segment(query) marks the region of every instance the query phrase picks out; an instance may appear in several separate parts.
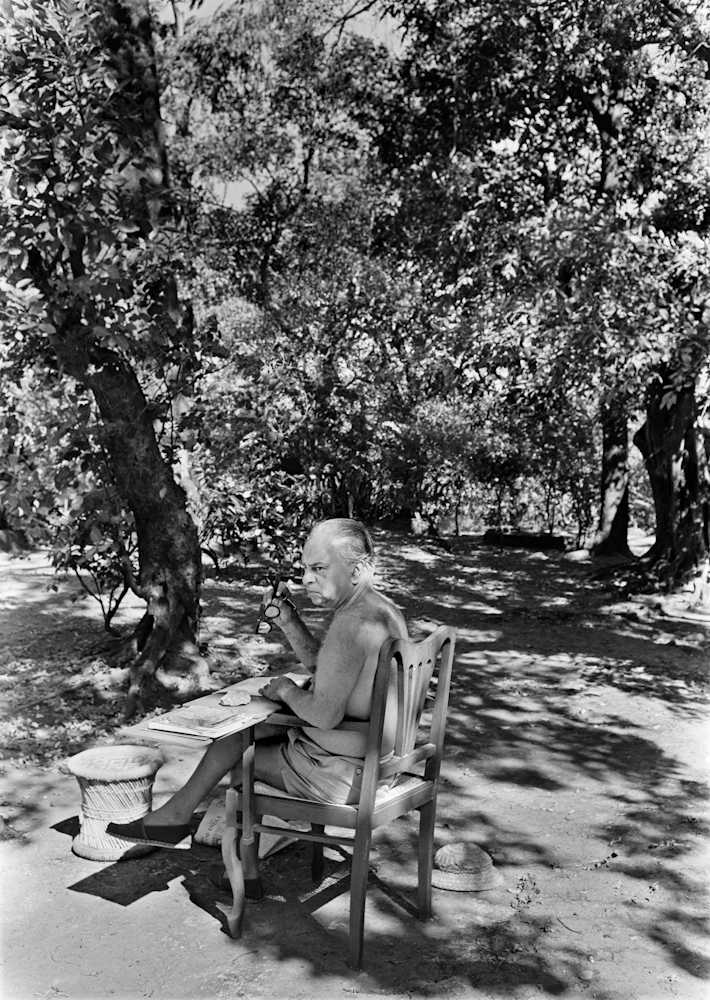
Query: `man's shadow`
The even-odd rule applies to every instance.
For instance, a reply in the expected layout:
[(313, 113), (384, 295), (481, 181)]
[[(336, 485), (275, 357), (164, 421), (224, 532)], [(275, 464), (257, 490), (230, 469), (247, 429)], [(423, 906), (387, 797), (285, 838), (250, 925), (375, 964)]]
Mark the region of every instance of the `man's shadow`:
[[(166, 891), (176, 878), (180, 878), (192, 902), (220, 923), (223, 932), (227, 933), (225, 915), (216, 903), (229, 903), (230, 895), (208, 882), (208, 870), (211, 864), (221, 861), (221, 851), (217, 848), (197, 843), (193, 841), (190, 850), (173, 850), (156, 848), (153, 852), (107, 864), (99, 870), (69, 886), (69, 890), (99, 897), (122, 906), (127, 906), (152, 893)], [(261, 862), (262, 871), (266, 868), (267, 882), (266, 900), (289, 906), (301, 907), (310, 914), (350, 889), (350, 854), (345, 850), (336, 850), (330, 861), (326, 860), (323, 880), (316, 886), (310, 880), (310, 853), (291, 845)], [(404, 910), (416, 915), (414, 904), (403, 894), (381, 883), (376, 874), (370, 871), (370, 885), (376, 885)], [(73, 816), (54, 825), (52, 829), (73, 838), (80, 833), (79, 816)], [(196, 830), (202, 817), (196, 816), (191, 825)]]
[[(69, 890), (99, 897), (122, 906), (128, 906), (149, 894), (165, 891), (176, 878), (182, 878), (183, 884), (193, 902), (224, 926), (224, 914), (216, 907), (216, 899), (222, 894), (208, 882), (208, 866), (221, 859), (221, 852), (215, 848), (193, 842), (190, 850), (172, 850), (157, 848), (150, 853), (106, 864), (94, 873), (67, 887)], [(73, 839), (80, 831), (79, 816), (73, 816), (54, 825), (52, 829)], [(201, 817), (196, 817), (193, 825), (196, 829)]]

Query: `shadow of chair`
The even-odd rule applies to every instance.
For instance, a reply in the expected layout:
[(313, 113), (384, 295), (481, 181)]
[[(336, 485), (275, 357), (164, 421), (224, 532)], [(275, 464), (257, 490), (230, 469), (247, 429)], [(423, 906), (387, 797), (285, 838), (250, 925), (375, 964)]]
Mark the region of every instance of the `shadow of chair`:
[[(293, 829), (293, 837), (314, 842), (312, 876), (319, 883), (323, 874), (323, 845), (347, 845), (352, 851), (349, 945), (349, 967), (359, 969), (362, 963), (365, 907), (372, 831), (413, 810), (419, 810), (418, 861), (418, 914), (420, 921), (431, 918), (431, 883), (436, 805), (455, 643), (455, 630), (442, 626), (423, 641), (390, 639), (381, 648), (374, 683), (370, 721), (344, 719), (336, 729), (366, 733), (367, 744), (359, 803), (350, 806), (297, 798), (253, 779), (253, 751), (244, 755), (241, 791), (231, 786), (227, 791), (227, 828), (223, 841), (223, 855), (233, 892), (233, 907), (225, 910), (229, 931), (235, 938), (241, 935), (244, 907), (243, 885), (233, 861), (238, 828), (242, 828), (241, 857), (246, 871), (258, 873), (258, 838), (261, 833), (283, 834), (283, 828), (262, 823), (263, 816), (310, 825), (310, 830)], [(383, 758), (383, 734), (389, 730), (390, 713), (397, 710), (393, 754)], [(292, 726), (304, 725), (302, 720), (284, 713), (271, 716), (270, 723)]]

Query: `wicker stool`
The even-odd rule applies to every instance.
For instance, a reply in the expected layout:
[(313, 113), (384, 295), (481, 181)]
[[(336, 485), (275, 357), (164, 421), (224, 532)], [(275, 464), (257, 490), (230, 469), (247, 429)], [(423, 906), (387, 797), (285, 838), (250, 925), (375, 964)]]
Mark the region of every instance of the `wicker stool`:
[(159, 751), (142, 746), (119, 745), (88, 749), (67, 760), (67, 767), (76, 776), (80, 786), (82, 799), (80, 813), (81, 831), (72, 841), (72, 852), (83, 858), (99, 861), (114, 861), (146, 854), (155, 849), (147, 845), (131, 845), (107, 834), (106, 829), (109, 822), (125, 823), (140, 818), (150, 811), (154, 776), (165, 760)]

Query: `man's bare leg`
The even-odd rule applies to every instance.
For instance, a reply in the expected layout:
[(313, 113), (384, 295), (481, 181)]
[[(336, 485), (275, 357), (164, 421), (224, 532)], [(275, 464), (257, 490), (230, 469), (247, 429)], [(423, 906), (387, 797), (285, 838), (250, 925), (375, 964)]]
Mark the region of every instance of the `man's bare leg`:
[[(199, 804), (227, 773), (242, 761), (242, 733), (236, 733), (213, 742), (187, 781), (166, 803), (142, 818), (147, 830), (153, 825), (167, 826), (187, 824)], [(277, 761), (278, 745), (270, 744), (260, 747), (257, 742), (255, 758), (255, 776), (283, 789), (283, 783)], [(263, 723), (255, 727), (255, 741), (284, 734), (284, 728)]]

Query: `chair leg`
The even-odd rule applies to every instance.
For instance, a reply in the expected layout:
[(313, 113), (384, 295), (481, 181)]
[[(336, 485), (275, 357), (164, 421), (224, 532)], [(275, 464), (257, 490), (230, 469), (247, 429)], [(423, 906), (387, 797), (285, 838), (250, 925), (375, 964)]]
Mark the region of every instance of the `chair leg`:
[[(323, 880), (324, 869), (323, 844), (314, 841), (313, 846), (311, 868), (311, 874), (313, 882), (319, 883)], [(324, 834), (325, 830), (325, 826), (321, 824), (311, 823), (311, 829), (314, 834)]]
[(259, 899), (263, 897), (263, 888), (259, 872), (258, 855), (259, 836), (255, 835), (254, 824), (262, 818), (255, 815), (254, 810), (254, 787), (253, 782), (255, 749), (251, 732), (244, 739), (244, 747), (242, 759), (242, 834), (240, 846), (241, 856), (244, 869), (244, 877), (248, 884), (250, 898)]
[[(260, 834), (252, 829), (252, 837), (246, 838), (243, 833), (239, 843), (239, 854), (242, 862), (246, 896), (252, 900), (258, 900), (263, 898), (264, 894), (263, 886), (260, 874), (258, 853), (260, 840)], [(254, 823), (260, 823), (262, 818), (258, 813), (254, 818)]]
[(222, 855), (232, 891), (232, 907), (227, 906), (217, 903), (218, 908), (225, 914), (227, 921), (227, 928), (230, 936), (235, 939), (241, 938), (242, 934), (245, 900), (245, 891), (242, 865), (237, 856), (236, 846), (237, 836), (237, 790), (231, 786), (226, 793), (226, 827), (222, 841)]
[(351, 874), (351, 888), (349, 942), (349, 959), (348, 964), (351, 969), (357, 971), (361, 968), (363, 955), (365, 907), (368, 878), (371, 832), (369, 828), (363, 834), (356, 833), (354, 844)]
[(432, 914), (431, 899), (432, 895), (431, 888), (434, 846), (434, 837), (436, 802), (428, 802), (420, 808), (419, 838), (418, 849), (418, 899), (419, 919), (423, 921), (431, 919)]

